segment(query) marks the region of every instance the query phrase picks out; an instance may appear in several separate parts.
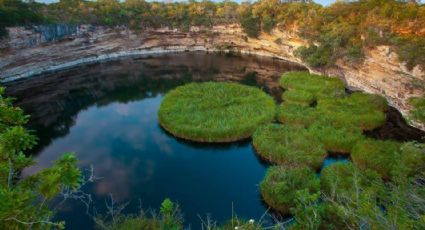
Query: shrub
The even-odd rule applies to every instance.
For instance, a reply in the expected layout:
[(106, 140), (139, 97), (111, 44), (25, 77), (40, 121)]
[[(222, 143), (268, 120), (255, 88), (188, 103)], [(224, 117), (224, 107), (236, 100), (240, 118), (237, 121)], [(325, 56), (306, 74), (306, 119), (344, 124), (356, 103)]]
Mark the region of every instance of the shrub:
[(309, 132), (318, 138), (323, 145), (326, 150), (331, 152), (338, 153), (349, 154), (356, 143), (364, 138), (362, 134), (362, 130), (356, 127), (343, 127), (337, 128), (331, 125), (329, 125), (324, 122), (316, 122), (309, 128)]
[(359, 167), (363, 169), (370, 169), (375, 171), (379, 173), (381, 177), (387, 180), (392, 178), (393, 172), (393, 166), (396, 165), (399, 158), (399, 153), (400, 143), (392, 141), (387, 141), (367, 139), (363, 141), (358, 142), (354, 147), (351, 156), (354, 163)]
[(308, 106), (313, 103), (315, 99), (314, 98), (313, 94), (303, 90), (287, 90), (282, 94), (282, 98), (286, 104), (287, 103), (299, 104)]
[(248, 37), (257, 38), (259, 35), (261, 31), (260, 23), (260, 19), (258, 17), (254, 17), (251, 12), (247, 12), (241, 17), (240, 22), (244, 32), (246, 33)]
[(314, 171), (306, 167), (292, 168), (277, 166), (271, 166), (268, 170), (266, 175), (260, 185), (261, 194), (264, 200), (270, 207), (283, 214), (289, 214), (291, 208), (294, 208), (296, 204), (297, 193), (300, 191), (306, 190), (310, 193), (317, 193), (320, 189), (320, 182)]
[(413, 108), (411, 111), (411, 118), (420, 122), (425, 123), (425, 97), (420, 97), (422, 98), (411, 98), (410, 101), (411, 105), (412, 103)]
[(259, 155), (263, 158), (273, 163), (286, 165), (287, 167), (291, 166), (306, 165), (314, 169), (320, 169), (321, 166), (327, 153), (318, 139), (307, 131), (306, 129), (287, 125), (273, 124), (268, 124), (257, 129), (253, 136), (253, 145)]
[(295, 52), (295, 55), (299, 57), (304, 61), (310, 66), (314, 67), (318, 67), (327, 66), (333, 64), (332, 55), (332, 50), (327, 46), (321, 46), (311, 45), (308, 47), (302, 46), (298, 48)]
[(292, 104), (284, 103), (278, 107), (277, 116), (278, 121), (285, 124), (297, 126), (307, 127), (309, 126), (315, 121), (317, 113), (315, 109), (310, 107), (305, 106), (296, 104)]
[(167, 94), (161, 104), (158, 115), (161, 126), (174, 135), (181, 138), (202, 142), (230, 142), (250, 137), (258, 126), (270, 122), (274, 119), (276, 106), (273, 98), (257, 88), (233, 83), (220, 83), (209, 82), (205, 83), (193, 83), (178, 87)]
[(317, 75), (306, 72), (290, 72), (283, 75), (280, 79), (280, 84), (284, 89), (289, 90), (302, 90), (309, 93), (313, 95), (314, 99), (332, 98), (345, 96), (345, 87), (342, 81), (338, 79), (325, 76)]

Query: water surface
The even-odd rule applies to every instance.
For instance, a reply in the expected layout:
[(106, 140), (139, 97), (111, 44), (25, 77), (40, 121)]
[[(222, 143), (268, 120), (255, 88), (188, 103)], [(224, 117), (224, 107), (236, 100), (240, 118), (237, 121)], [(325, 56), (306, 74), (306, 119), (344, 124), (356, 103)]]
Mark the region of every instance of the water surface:
[[(158, 125), (157, 112), (164, 94), (179, 85), (194, 81), (230, 81), (259, 86), (279, 99), (281, 91), (276, 81), (282, 73), (293, 70), (304, 70), (303, 67), (280, 60), (268, 58), (227, 56), (202, 53), (185, 53), (175, 55), (157, 56), (117, 61), (86, 66), (8, 84), (7, 93), (17, 98), (17, 105), (22, 107), (31, 117), (29, 127), (34, 129), (40, 140), (33, 152), (37, 164), (23, 172), (23, 176), (28, 175), (48, 166), (64, 152), (75, 152), (79, 160), (79, 166), (84, 169), (94, 168), (95, 175), (101, 179), (84, 187), (83, 191), (94, 196), (89, 212), (105, 213), (105, 201), (111, 194), (117, 202), (124, 203), (129, 201), (125, 213), (137, 213), (138, 207), (157, 209), (164, 198), (168, 197), (179, 203), (184, 214), (185, 225), (197, 230), (200, 226), (199, 215), (204, 217), (209, 213), (214, 220), (222, 222), (232, 217), (232, 207), (238, 215), (247, 218), (259, 219), (267, 209), (262, 203), (258, 185), (264, 176), (267, 166), (256, 156), (249, 140), (228, 144), (198, 144), (177, 139), (167, 133)], [(65, 203), (58, 213), (57, 217), (66, 221), (68, 229), (92, 229), (94, 225), (82, 202), (71, 201)], [(367, 134), (378, 138), (419, 139), (423, 134), (418, 130), (408, 127), (402, 119), (390, 122), (400, 115), (393, 111), (394, 115), (388, 116), (387, 131), (378, 129)], [(345, 161), (348, 159), (328, 158), (325, 165), (341, 160)]]

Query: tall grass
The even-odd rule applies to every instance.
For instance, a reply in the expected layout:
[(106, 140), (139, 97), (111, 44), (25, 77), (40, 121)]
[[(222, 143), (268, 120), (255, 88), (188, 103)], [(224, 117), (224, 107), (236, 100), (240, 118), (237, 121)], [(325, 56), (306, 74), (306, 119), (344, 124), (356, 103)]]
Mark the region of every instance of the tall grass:
[(233, 83), (226, 83), (209, 82), (205, 83), (193, 83), (178, 87), (167, 94), (161, 104), (158, 114), (161, 126), (174, 135), (181, 138), (202, 142), (230, 142), (250, 137), (258, 126), (270, 122), (274, 119), (276, 107), (273, 98), (257, 88)]
[(253, 136), (253, 145), (260, 157), (272, 163), (284, 165), (290, 167), (304, 165), (308, 166), (314, 169), (320, 169), (327, 154), (320, 141), (315, 136), (311, 134), (304, 128), (287, 125), (273, 124), (268, 124), (257, 129)]
[(261, 183), (260, 188), (263, 199), (269, 206), (283, 214), (290, 214), (290, 209), (296, 207), (297, 192), (308, 190), (307, 191), (312, 194), (320, 191), (320, 182), (314, 171), (307, 167), (301, 167), (291, 168), (279, 166), (274, 166), (269, 168), (265, 177)]

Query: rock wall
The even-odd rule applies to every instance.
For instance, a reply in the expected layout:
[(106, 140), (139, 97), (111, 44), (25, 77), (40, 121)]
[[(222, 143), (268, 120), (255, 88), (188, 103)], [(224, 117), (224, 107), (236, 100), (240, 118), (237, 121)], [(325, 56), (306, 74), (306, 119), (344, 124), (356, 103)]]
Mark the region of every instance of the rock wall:
[[(211, 28), (205, 28), (193, 27), (187, 32), (165, 28), (161, 29), (153, 29), (140, 32), (132, 31), (124, 27), (110, 28), (86, 25), (72, 26), (57, 25), (50, 27), (23, 28), (21, 27), (9, 28), (10, 38), (0, 41), (0, 82), (7, 82), (40, 74), (74, 67), (83, 64), (157, 53), (195, 51), (218, 52), (235, 52), (275, 57), (299, 63), (305, 65), (302, 61), (293, 54), (296, 48), (307, 43), (292, 31), (283, 31), (276, 29), (270, 34), (263, 34), (257, 39), (247, 38), (239, 25), (218, 25)], [(366, 51), (366, 60), (361, 66), (353, 67), (342, 61), (337, 61), (337, 68), (317, 69), (308, 68), (312, 72), (336, 76), (344, 80), (349, 88), (363, 90), (367, 92), (380, 94), (386, 97), (391, 105), (396, 108), (406, 116), (411, 108), (407, 100), (413, 96), (420, 96), (424, 94), (425, 71), (416, 66), (413, 70), (408, 70), (403, 63), (399, 62), (397, 56), (389, 47), (382, 46)], [(413, 122), (415, 126), (425, 130), (425, 125)]]

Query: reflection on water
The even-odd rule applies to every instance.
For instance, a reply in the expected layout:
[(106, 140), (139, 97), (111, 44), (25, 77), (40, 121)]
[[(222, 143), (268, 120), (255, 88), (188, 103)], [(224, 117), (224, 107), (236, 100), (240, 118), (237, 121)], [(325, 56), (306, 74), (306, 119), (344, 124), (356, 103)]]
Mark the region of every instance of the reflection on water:
[[(275, 82), (284, 71), (304, 69), (302, 67), (274, 59), (250, 57), (229, 57), (199, 53), (188, 53), (133, 60), (126, 60), (89, 66), (13, 83), (8, 86), (8, 94), (17, 98), (17, 105), (23, 107), (26, 113), (31, 114), (30, 127), (35, 130), (40, 138), (39, 146), (33, 152), (36, 157), (37, 165), (24, 171), (25, 176), (48, 166), (64, 152), (75, 152), (79, 160), (80, 168), (89, 168), (92, 164), (96, 174), (101, 180), (84, 188), (85, 192), (93, 194), (93, 204), (99, 213), (105, 212), (105, 200), (111, 193), (115, 200), (122, 202), (130, 201), (127, 212), (136, 212), (139, 207), (139, 198), (144, 208), (157, 208), (163, 199), (168, 197), (179, 202), (184, 212), (186, 223), (197, 230), (200, 222), (198, 216), (210, 213), (215, 220), (223, 221), (231, 217), (232, 205), (240, 216), (259, 219), (266, 210), (259, 195), (258, 184), (264, 176), (266, 167), (258, 161), (249, 140), (224, 145), (210, 144), (198, 144), (174, 138), (163, 130), (158, 124), (157, 111), (164, 94), (179, 85), (194, 81), (231, 81), (260, 86), (269, 92), (279, 94), (280, 90)], [(57, 217), (66, 220), (68, 229), (89, 229), (93, 227), (93, 223), (85, 213), (85, 207), (77, 202), (68, 202)]]
[[(39, 144), (33, 153), (38, 164), (24, 171), (22, 175), (28, 175), (48, 166), (64, 152), (75, 152), (79, 160), (80, 168), (88, 168), (93, 165), (96, 175), (103, 179), (85, 187), (84, 191), (93, 195), (93, 205), (99, 213), (105, 213), (105, 200), (111, 193), (115, 200), (122, 202), (131, 201), (126, 211), (136, 213), (141, 200), (143, 208), (157, 208), (163, 199), (168, 197), (179, 202), (185, 215), (186, 224), (196, 230), (200, 225), (198, 215), (211, 214), (213, 219), (221, 222), (231, 217), (233, 205), (237, 214), (244, 217), (258, 219), (266, 210), (259, 195), (258, 185), (264, 176), (266, 167), (255, 155), (249, 140), (228, 144), (199, 144), (181, 140), (173, 137), (167, 133), (158, 125), (157, 112), (164, 94), (179, 85), (194, 81), (229, 81), (258, 86), (280, 99), (280, 90), (276, 81), (283, 72), (305, 69), (299, 66), (271, 58), (246, 57), (227, 57), (213, 54), (197, 53), (180, 54), (119, 61), (92, 65), (8, 84), (7, 93), (17, 98), (17, 105), (22, 107), (31, 116), (30, 127), (35, 130), (40, 139)], [(80, 202), (67, 202), (57, 216), (67, 222), (67, 229), (93, 229), (93, 223), (85, 212), (85, 208)], [(403, 138), (412, 138), (404, 135), (400, 125), (389, 125)], [(378, 129), (369, 134), (385, 138), (386, 132)], [(416, 130), (404, 126), (415, 138), (423, 133), (415, 134)], [(328, 158), (327, 164), (335, 159)]]

